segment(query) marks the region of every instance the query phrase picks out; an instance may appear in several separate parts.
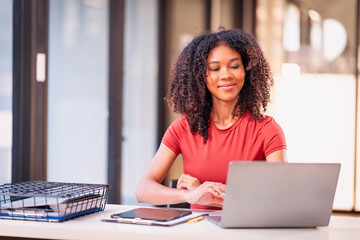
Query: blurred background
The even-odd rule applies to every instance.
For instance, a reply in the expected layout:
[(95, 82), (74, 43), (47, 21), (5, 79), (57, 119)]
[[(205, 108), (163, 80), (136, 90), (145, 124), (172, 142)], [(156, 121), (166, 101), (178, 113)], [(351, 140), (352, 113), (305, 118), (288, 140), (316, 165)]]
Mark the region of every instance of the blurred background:
[[(272, 100), (266, 114), (274, 117), (284, 130), (287, 141), (289, 162), (338, 162), (342, 164), (334, 205), (334, 210), (360, 212), (360, 177), (359, 100), (360, 0), (136, 0), (1, 0), (0, 18), (0, 183), (39, 180), (96, 183), (108, 183), (112, 185), (109, 203), (137, 204), (134, 193), (137, 183), (157, 150), (163, 134), (170, 123), (178, 117), (164, 103), (172, 68), (180, 51), (195, 36), (206, 31), (216, 31), (221, 27), (226, 29), (239, 28), (251, 33), (255, 36), (271, 66), (275, 82), (272, 92)], [(182, 161), (179, 155), (164, 183), (179, 176), (182, 172)]]

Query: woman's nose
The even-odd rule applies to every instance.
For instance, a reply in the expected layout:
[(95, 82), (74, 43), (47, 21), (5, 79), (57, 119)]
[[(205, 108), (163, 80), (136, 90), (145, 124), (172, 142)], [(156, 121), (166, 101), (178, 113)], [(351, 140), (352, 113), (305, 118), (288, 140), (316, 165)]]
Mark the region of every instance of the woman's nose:
[(222, 67), (221, 74), (220, 78), (223, 79), (227, 79), (231, 77), (231, 73), (229, 68), (225, 67), (223, 69)]

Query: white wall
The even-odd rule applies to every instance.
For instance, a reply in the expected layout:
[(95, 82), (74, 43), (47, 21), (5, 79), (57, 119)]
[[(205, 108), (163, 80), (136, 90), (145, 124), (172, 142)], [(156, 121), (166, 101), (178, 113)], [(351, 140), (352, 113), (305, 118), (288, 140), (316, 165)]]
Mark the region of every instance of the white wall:
[[(355, 204), (355, 209), (356, 211), (360, 211), (360, 116), (359, 116), (357, 118), (357, 133), (356, 131), (357, 137), (356, 156), (356, 173), (355, 184), (356, 188)], [(359, 115), (360, 111), (360, 102), (359, 104), (360, 99), (358, 98), (357, 110), (358, 114)], [(360, 87), (358, 84), (358, 96), (360, 96)], [(360, 69), (360, 61), (358, 67), (358, 69)], [(358, 75), (358, 80), (360, 80), (360, 75)], [(359, 58), (360, 56), (360, 50), (359, 52)]]
[(275, 88), (273, 94), (273, 103), (269, 112), (282, 127), (285, 133), (288, 147), (288, 158), (289, 162), (320, 162), (341, 163), (341, 169), (334, 204), (334, 208), (338, 210), (352, 210), (353, 206), (354, 193), (355, 129), (355, 79), (354, 75), (348, 74), (313, 74), (289, 73), (281, 76), (275, 76)]

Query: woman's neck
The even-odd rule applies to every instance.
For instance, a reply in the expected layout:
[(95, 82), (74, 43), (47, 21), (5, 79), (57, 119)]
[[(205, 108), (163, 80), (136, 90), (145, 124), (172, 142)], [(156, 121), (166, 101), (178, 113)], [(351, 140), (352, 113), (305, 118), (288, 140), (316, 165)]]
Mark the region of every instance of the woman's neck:
[(234, 117), (233, 114), (234, 106), (228, 105), (221, 105), (223, 106), (214, 105), (211, 110), (211, 118), (217, 128), (221, 129), (225, 129), (229, 127), (234, 124), (237, 119), (237, 117)]

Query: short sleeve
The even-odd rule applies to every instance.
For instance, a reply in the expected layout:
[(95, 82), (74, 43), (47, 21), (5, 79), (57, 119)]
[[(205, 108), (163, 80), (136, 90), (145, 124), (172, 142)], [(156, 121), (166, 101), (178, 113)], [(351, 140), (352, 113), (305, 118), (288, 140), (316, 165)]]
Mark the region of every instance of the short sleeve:
[(275, 120), (271, 117), (266, 117), (264, 120), (264, 124), (262, 128), (262, 134), (264, 142), (264, 152), (265, 156), (267, 156), (272, 153), (278, 150), (285, 149), (287, 148), (284, 132), (283, 131), (279, 124), (275, 122)]
[(166, 131), (162, 139), (162, 143), (164, 144), (173, 151), (177, 155), (181, 153), (181, 149), (180, 145), (183, 133), (184, 133), (184, 125), (186, 120), (184, 117), (180, 117), (171, 124)]

